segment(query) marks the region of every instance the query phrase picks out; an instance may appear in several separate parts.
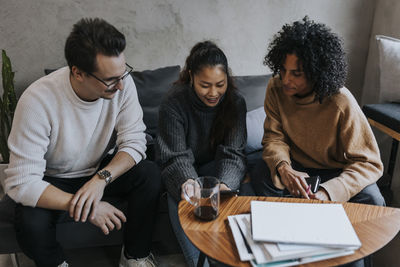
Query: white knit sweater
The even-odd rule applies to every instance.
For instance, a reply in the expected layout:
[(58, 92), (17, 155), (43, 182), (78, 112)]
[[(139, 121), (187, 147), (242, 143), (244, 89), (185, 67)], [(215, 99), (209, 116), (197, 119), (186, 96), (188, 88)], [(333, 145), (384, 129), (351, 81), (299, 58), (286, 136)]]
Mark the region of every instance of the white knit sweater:
[(143, 113), (138, 100), (135, 84), (130, 76), (124, 82), (124, 90), (118, 91), (112, 100), (99, 99), (93, 102), (87, 102), (80, 99), (72, 89), (69, 77), (70, 72), (68, 66), (39, 79), (26, 89), (18, 102), (8, 143), (10, 150), (10, 163), (6, 173), (5, 190), (8, 195), (17, 202), (29, 206), (35, 206), (40, 196), (49, 184), (41, 179), (44, 175), (62, 178), (74, 178), (93, 175), (105, 155), (116, 145), (119, 151), (123, 151), (132, 156), (136, 163), (145, 158), (146, 143), (144, 134), (145, 126), (142, 119)]

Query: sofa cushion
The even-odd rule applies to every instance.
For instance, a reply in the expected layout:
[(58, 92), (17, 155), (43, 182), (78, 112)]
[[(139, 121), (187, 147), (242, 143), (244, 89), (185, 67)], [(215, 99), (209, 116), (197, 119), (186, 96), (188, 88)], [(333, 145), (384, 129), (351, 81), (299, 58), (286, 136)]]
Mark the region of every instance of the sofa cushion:
[(178, 79), (180, 70), (180, 66), (171, 66), (160, 68), (153, 70), (135, 71), (131, 73), (136, 86), (139, 99), (144, 114), (143, 120), (147, 127), (146, 132), (153, 137), (155, 137), (157, 133), (158, 123), (158, 114), (159, 106), (165, 93), (168, 91), (174, 81)]
[(393, 101), (400, 102), (400, 40), (393, 38), (381, 35), (377, 35), (376, 37), (378, 45), (379, 65), (379, 76), (380, 98), (381, 102)]
[(265, 97), (266, 90), (268, 82), (272, 75), (271, 73), (267, 75), (261, 75), (239, 76), (233, 76), (234, 82), (240, 93), (245, 99), (248, 111), (253, 110), (261, 106), (263, 106)]
[(258, 108), (251, 111), (247, 112), (246, 116), (247, 138), (247, 144), (245, 150), (246, 154), (248, 154), (254, 151), (260, 150), (263, 148), (262, 147), (261, 143), (264, 132), (264, 123), (266, 115), (265, 114), (264, 107), (262, 106)]
[(262, 149), (261, 141), (263, 134), (263, 126), (265, 118), (264, 105), (265, 96), (267, 85), (269, 80), (272, 76), (272, 74), (265, 75), (234, 76), (233, 77), (234, 82), (240, 93), (245, 99), (248, 112), (246, 116), (247, 138), (247, 144), (245, 150), (246, 154)]

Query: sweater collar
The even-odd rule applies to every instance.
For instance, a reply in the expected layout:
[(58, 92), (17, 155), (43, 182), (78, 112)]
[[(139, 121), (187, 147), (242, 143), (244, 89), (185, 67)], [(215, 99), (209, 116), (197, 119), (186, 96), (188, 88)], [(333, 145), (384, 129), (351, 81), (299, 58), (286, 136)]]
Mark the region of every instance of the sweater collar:
[(66, 69), (64, 75), (64, 83), (66, 88), (66, 92), (67, 96), (71, 102), (72, 103), (76, 106), (83, 109), (90, 109), (97, 106), (103, 102), (103, 99), (100, 98), (94, 101), (89, 102), (83, 100), (77, 95), (72, 87), (70, 79), (70, 72), (68, 67), (64, 67), (68, 69)]
[(281, 94), (284, 98), (288, 99), (298, 105), (307, 105), (312, 104), (316, 102), (318, 103), (318, 99), (316, 94), (315, 91), (314, 91), (307, 95), (302, 97), (294, 96), (286, 96), (283, 92), (282, 86), (283, 86), (281, 81), (279, 78), (279, 76), (275, 76), (274, 83), (275, 81), (275, 85), (279, 88), (279, 94)]
[(313, 92), (305, 96), (301, 97), (296, 96), (292, 96), (290, 97), (296, 104), (301, 105), (306, 105), (311, 104), (319, 101), (318, 100), (316, 93), (313, 90)]

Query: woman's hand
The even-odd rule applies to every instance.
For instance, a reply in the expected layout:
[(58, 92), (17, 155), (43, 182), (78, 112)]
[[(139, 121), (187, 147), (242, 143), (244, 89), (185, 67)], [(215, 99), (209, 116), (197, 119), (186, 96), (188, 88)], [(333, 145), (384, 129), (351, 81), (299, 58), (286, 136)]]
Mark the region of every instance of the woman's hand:
[(323, 200), (330, 200), (330, 198), (328, 193), (323, 187), (319, 187), (321, 188), (315, 193), (316, 194), (310, 195), (310, 198), (314, 199)]
[(231, 190), (226, 184), (222, 183), (220, 185), (220, 191), (230, 191)]
[[(189, 183), (193, 183), (194, 181), (193, 179), (189, 179), (184, 183), (182, 184), (181, 189), (181, 199), (184, 200), (185, 200), (184, 192), (185, 188), (185, 186)], [(187, 188), (186, 192), (189, 198), (193, 197), (194, 195), (193, 187), (188, 187), (188, 190)]]
[(303, 197), (307, 199), (309, 199), (309, 194), (308, 196), (307, 191), (308, 185), (305, 179), (305, 177), (310, 177), (307, 173), (294, 170), (288, 163), (285, 163), (278, 167), (277, 171), (279, 172), (281, 179), (282, 182), (285, 186), (292, 196), (299, 197)]

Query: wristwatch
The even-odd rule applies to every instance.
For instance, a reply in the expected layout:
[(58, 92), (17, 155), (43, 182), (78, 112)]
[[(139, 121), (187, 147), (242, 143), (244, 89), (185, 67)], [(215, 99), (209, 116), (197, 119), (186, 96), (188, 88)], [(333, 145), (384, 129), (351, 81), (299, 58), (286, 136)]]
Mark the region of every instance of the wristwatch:
[(112, 176), (110, 172), (108, 170), (104, 169), (97, 172), (97, 173), (100, 177), (100, 178), (105, 180), (106, 184), (106, 185), (110, 184), (110, 183), (112, 180)]

